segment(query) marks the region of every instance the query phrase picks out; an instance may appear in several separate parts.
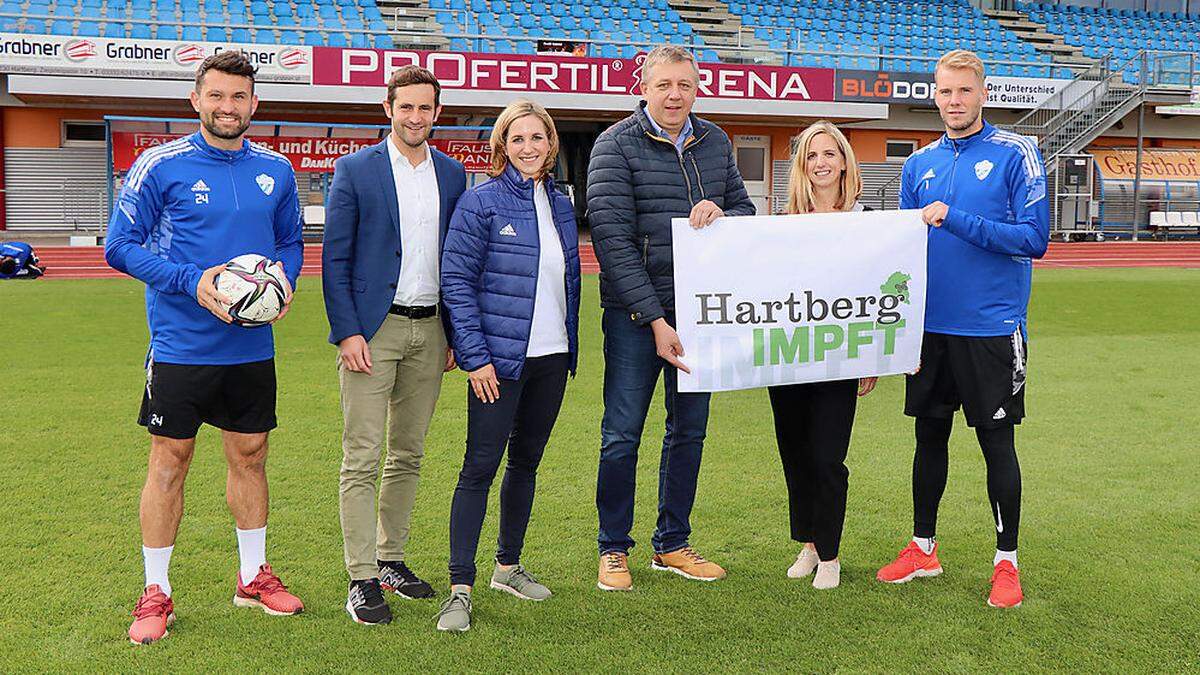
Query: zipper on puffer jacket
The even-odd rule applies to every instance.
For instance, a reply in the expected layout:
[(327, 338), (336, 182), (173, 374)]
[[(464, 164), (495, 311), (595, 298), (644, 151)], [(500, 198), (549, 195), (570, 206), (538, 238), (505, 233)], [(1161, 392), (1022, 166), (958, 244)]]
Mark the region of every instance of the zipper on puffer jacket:
[(698, 166), (694, 158), (694, 153), (690, 153), (688, 156), (692, 163), (697, 179), (697, 184), (701, 193), (702, 199), (707, 199), (703, 186), (702, 179)]
[[(682, 172), (684, 176), (688, 194), (689, 202), (694, 207), (696, 203), (693, 198), (691, 181), (687, 173), (682, 154), (677, 152), (677, 155)], [(693, 162), (694, 164), (694, 157)]]
[(643, 242), (642, 263), (644, 269), (647, 267), (648, 259), (648, 251), (650, 236), (648, 235), (644, 235)]

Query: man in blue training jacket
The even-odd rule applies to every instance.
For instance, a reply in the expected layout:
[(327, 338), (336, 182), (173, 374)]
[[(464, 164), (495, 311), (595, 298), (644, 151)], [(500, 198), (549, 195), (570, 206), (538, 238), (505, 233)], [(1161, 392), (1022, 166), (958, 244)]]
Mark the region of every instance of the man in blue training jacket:
[(258, 102), (254, 89), (255, 68), (242, 52), (230, 49), (207, 58), (199, 67), (190, 100), (201, 121), (199, 132), (145, 151), (128, 172), (109, 226), (105, 257), (112, 267), (145, 282), (150, 344), (139, 423), (151, 433), (150, 467), (141, 497), (140, 513), (146, 586), (134, 610), (128, 637), (136, 644), (148, 644), (165, 637), (174, 615), (167, 570), (182, 512), (183, 486), (202, 422), (221, 428), (228, 468), (227, 501), (236, 522), (240, 565), (235, 577), (234, 605), (261, 608), (269, 614), (290, 615), (302, 611), (302, 601), (287, 591), (266, 561), (264, 544), (269, 495), (265, 470), (269, 431), (276, 426), (274, 347), (271, 327), (246, 328), (231, 324), (227, 301), (213, 283), (225, 262), (241, 254), (257, 253), (277, 262), (293, 288), (303, 263), (302, 227), (295, 176), (289, 161), (278, 153), (249, 143), (244, 137)]
[(39, 260), (30, 245), (25, 242), (7, 242), (0, 245), (0, 279), (27, 278), (37, 278), (43, 275), (45, 271), (45, 267), (39, 264)]
[(935, 100), (946, 128), (943, 137), (910, 156), (903, 167), (900, 204), (902, 209), (919, 209), (930, 228), (928, 244), (928, 296), (924, 339), (919, 370), (907, 379), (905, 413), (915, 418), (916, 448), (913, 469), (914, 537), (895, 561), (878, 571), (880, 581), (898, 583), (941, 573), (935, 531), (938, 505), (947, 481), (948, 447), (954, 411), (961, 406), (969, 426), (974, 428), (986, 461), (988, 494), (997, 534), (989, 606), (1018, 607), (1024, 599), (1017, 571), (1017, 538), (1020, 514), (1021, 478), (1014, 443), (1014, 427), (1023, 419), (1026, 372), (1026, 315), (1031, 286), (1032, 258), (1040, 258), (1047, 251), (1049, 219), (1044, 162), (1033, 140), (989, 125), (980, 114), (987, 98), (982, 61), (972, 52), (957, 49), (942, 56), (935, 70)]

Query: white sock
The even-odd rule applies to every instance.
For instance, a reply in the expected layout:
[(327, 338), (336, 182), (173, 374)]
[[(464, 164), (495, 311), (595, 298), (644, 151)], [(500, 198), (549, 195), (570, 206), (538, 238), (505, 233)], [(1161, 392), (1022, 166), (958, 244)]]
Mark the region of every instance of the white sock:
[(250, 584), (258, 574), (260, 566), (266, 563), (265, 554), (265, 542), (266, 526), (261, 528), (246, 530), (236, 529), (240, 562), (240, 575), (243, 584)]
[(997, 549), (994, 559), (994, 566), (1005, 560), (1011, 562), (1015, 569), (1018, 567), (1017, 558), (1017, 551), (1002, 551)]
[(935, 546), (935, 537), (918, 537), (914, 536), (912, 540), (926, 555), (932, 554)]
[(145, 575), (145, 586), (157, 584), (169, 598), (172, 591), (168, 577), (168, 571), (170, 559), (174, 545), (160, 548), (152, 548), (143, 546), (143, 552)]

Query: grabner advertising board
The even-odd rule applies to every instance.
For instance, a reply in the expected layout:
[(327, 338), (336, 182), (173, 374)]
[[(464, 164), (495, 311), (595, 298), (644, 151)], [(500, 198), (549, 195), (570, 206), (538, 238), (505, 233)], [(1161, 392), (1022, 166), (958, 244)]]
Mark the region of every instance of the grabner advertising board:
[(243, 51), (258, 68), (257, 79), (264, 81), (309, 84), (311, 80), (312, 48), (307, 46), (172, 41), (0, 33), (0, 72), (46, 75), (82, 75), (119, 78), (170, 79), (192, 79), (201, 60), (217, 52), (234, 49)]
[(677, 329), (691, 374), (679, 372), (679, 390), (689, 392), (736, 390), (784, 384), (844, 379), (911, 372), (918, 366), (925, 314), (927, 229), (918, 210), (721, 218), (705, 229), (693, 230), (685, 219), (672, 220)]

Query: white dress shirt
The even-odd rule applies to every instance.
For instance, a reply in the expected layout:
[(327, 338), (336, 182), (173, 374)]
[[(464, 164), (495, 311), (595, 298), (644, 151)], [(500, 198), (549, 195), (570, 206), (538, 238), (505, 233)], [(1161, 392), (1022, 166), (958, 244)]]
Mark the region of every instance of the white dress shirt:
[(539, 263), (534, 310), (526, 356), (530, 358), (569, 352), (566, 324), (566, 272), (563, 248), (553, 217), (552, 207), (543, 181), (538, 180), (534, 189), (534, 203), (537, 216), (540, 246)]
[(394, 139), (389, 135), (387, 145), (397, 197), (397, 206), (400, 220), (401, 264), (393, 304), (412, 306), (431, 306), (439, 303), (439, 218), (440, 214), (438, 185), (429, 147), (425, 145), (425, 159), (415, 167), (400, 152)]

